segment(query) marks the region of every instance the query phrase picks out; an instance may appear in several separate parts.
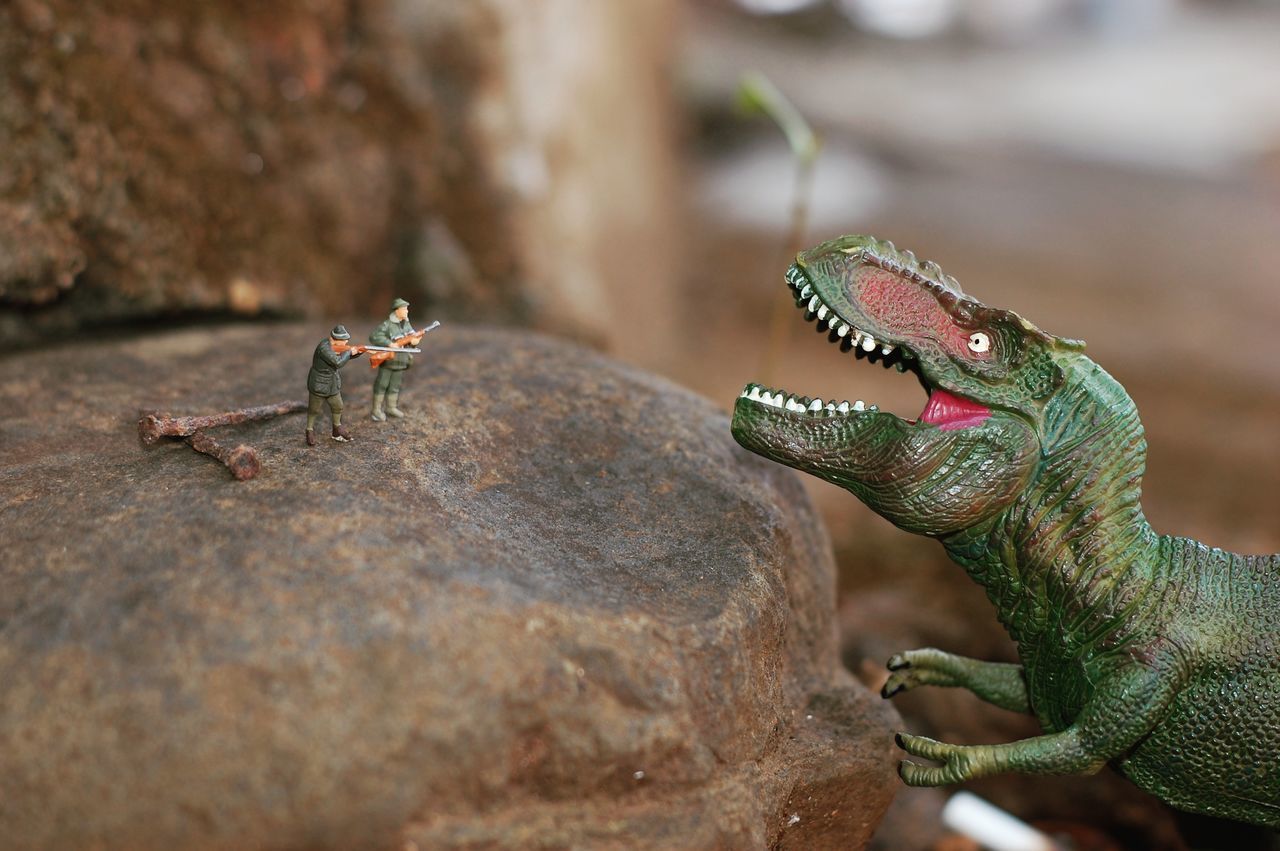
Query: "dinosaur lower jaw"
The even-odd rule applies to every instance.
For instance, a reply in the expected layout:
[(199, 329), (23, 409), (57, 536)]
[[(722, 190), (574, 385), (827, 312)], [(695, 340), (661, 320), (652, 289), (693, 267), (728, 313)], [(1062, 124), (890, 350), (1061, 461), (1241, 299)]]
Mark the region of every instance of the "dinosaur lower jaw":
[[(780, 390), (773, 390), (754, 383), (746, 385), (739, 397), (769, 410), (774, 416), (789, 416), (802, 419), (822, 419), (866, 416), (878, 413), (879, 409), (874, 405), (867, 406), (860, 400), (851, 405), (848, 401), (839, 403), (790, 394)], [(957, 396), (939, 388), (933, 388), (924, 409), (916, 420), (904, 420), (910, 425), (927, 425), (949, 431), (979, 426), (991, 416), (991, 410), (976, 402)]]
[(746, 386), (740, 394), (741, 398), (765, 408), (777, 409), (770, 412), (775, 414), (784, 413), (805, 418), (825, 418), (851, 416), (878, 411), (878, 406), (874, 405), (867, 406), (861, 399), (851, 404), (847, 400), (840, 403), (834, 401), (826, 402), (822, 399), (796, 395), (752, 383)]

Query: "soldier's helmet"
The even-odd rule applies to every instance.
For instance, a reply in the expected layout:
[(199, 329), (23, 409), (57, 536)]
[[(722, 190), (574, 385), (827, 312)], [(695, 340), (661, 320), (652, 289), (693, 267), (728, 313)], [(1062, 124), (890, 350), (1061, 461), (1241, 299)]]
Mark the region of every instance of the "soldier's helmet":
[(333, 339), (342, 340), (350, 339), (350, 334), (343, 325), (339, 324), (334, 327), (330, 335)]
[(408, 307), (409, 303), (405, 300), (401, 298), (396, 298), (392, 303), (391, 308), (392, 312), (393, 312), (401, 307)]

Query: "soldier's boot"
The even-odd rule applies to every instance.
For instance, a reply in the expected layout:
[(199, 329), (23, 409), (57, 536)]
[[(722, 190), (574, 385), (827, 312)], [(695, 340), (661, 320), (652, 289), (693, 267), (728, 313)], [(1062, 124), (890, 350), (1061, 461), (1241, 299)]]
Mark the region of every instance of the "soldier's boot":
[(317, 440), (316, 440), (313, 428), (307, 428), (305, 433), (306, 443), (308, 446), (313, 447), (317, 445)]
[(372, 421), (381, 422), (386, 420), (386, 415), (383, 410), (384, 399), (386, 395), (385, 393), (374, 393), (372, 407)]
[(332, 439), (341, 442), (351, 441), (353, 439), (351, 435), (343, 426), (335, 424), (332, 428)]
[(397, 404), (399, 392), (389, 392), (386, 397), (386, 414), (392, 417), (399, 418), (405, 416), (404, 412), (399, 409)]

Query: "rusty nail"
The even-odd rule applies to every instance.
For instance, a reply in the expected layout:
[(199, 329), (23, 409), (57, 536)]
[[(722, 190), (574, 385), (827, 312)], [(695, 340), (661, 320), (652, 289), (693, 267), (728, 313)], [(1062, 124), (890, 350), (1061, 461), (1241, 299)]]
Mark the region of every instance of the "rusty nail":
[(246, 408), (208, 416), (179, 416), (158, 412), (146, 412), (138, 421), (139, 434), (145, 444), (154, 444), (162, 437), (188, 437), (200, 430), (218, 426), (239, 424), (250, 421), (267, 419), (285, 414), (306, 410), (308, 402), (301, 400), (292, 400), (268, 405)]
[(243, 481), (254, 478), (260, 470), (260, 463), (255, 450), (247, 445), (241, 444), (233, 448), (229, 448), (219, 443), (202, 430), (184, 437), (185, 442), (197, 451), (211, 456), (222, 462), (230, 471), (235, 479)]

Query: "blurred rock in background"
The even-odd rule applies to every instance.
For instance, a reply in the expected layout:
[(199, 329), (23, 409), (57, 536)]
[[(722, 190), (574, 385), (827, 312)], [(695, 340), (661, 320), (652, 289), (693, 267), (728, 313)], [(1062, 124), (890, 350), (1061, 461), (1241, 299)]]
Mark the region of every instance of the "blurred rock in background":
[(0, 338), (30, 342), (140, 321), (213, 316), (381, 314), (394, 294), (451, 317), (526, 324), (594, 340), (635, 356), (637, 345), (668, 343), (677, 224), (668, 63), (674, 46), (672, 0), (641, 4), (529, 3), (495, 0), (462, 4), (422, 0), (160, 3), (136, 0), (103, 6), (64, 0), (19, 0), (0, 9), (0, 137), (6, 154), (0, 172)]

